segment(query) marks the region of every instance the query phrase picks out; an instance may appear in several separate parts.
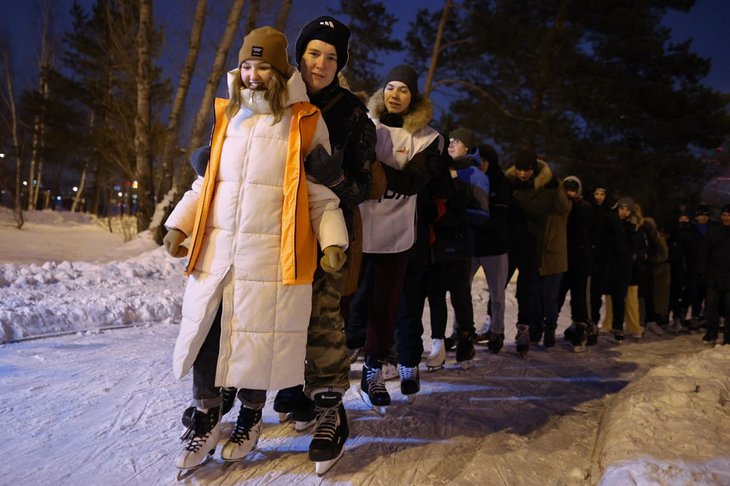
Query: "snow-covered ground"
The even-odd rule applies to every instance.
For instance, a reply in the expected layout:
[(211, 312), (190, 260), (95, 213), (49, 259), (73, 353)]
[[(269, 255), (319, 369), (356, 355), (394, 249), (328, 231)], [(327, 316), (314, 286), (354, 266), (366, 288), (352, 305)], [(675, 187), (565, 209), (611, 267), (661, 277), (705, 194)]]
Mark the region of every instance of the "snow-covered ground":
[[(475, 484), (730, 485), (730, 347), (704, 348), (699, 334), (643, 338), (642, 342), (617, 346), (606, 336), (584, 354), (573, 354), (565, 344), (546, 352), (538, 346), (523, 360), (513, 350), (515, 303), (510, 287), (507, 313), (508, 333), (505, 349), (495, 357), (479, 346), (475, 368), (465, 371), (452, 365), (436, 373), (421, 372), (422, 391), (410, 406), (400, 394), (397, 381), (387, 382), (394, 402), (382, 418), (369, 411), (351, 389), (345, 396), (352, 431), (343, 457), (323, 479), (316, 476), (306, 454), (310, 435), (295, 432), (291, 424), (279, 424), (270, 405), (264, 412), (265, 429), (257, 451), (238, 463), (222, 463), (217, 457), (185, 481), (190, 484)], [(146, 485), (174, 483), (173, 461), (179, 447), (180, 416), (189, 401), (190, 377), (175, 382), (170, 367), (183, 287), (182, 260), (171, 259), (144, 234), (128, 243), (85, 218), (61, 213), (27, 213), (23, 230), (14, 229), (10, 212), (0, 208), (0, 344), (0, 391), (0, 415), (6, 428), (0, 448), (3, 465), (0, 484)], [(485, 317), (486, 283), (478, 273), (473, 290), (477, 323)], [(353, 365), (352, 384), (358, 384), (361, 363)], [(424, 314), (426, 347), (430, 346), (428, 312)], [(568, 311), (561, 312), (559, 335), (569, 321)], [(224, 434), (231, 430), (235, 412), (225, 418)]]

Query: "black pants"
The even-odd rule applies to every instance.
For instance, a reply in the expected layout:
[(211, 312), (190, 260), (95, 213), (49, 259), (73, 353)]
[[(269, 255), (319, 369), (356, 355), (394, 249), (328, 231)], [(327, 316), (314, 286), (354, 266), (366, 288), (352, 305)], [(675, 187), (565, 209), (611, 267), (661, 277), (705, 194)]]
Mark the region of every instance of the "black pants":
[(587, 289), (589, 276), (584, 272), (577, 269), (570, 268), (563, 276), (561, 281), (560, 290), (558, 298), (558, 312), (562, 307), (569, 290), (570, 296), (571, 318), (572, 322), (588, 323), (588, 314)]
[(471, 295), (471, 258), (461, 260), (433, 263), (430, 272), (428, 296), (432, 330), (432, 339), (444, 339), (447, 321), (448, 308), (446, 302), (446, 292), (450, 293), (452, 306), (459, 326), (459, 332), (474, 333), (473, 309)]

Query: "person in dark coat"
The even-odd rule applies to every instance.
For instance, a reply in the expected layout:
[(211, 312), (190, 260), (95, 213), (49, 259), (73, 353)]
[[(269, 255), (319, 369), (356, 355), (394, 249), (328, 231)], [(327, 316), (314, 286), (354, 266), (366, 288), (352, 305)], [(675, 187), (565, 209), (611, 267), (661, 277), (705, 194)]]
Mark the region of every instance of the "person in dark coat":
[(602, 296), (609, 294), (609, 285), (611, 273), (611, 258), (615, 241), (615, 216), (611, 210), (612, 204), (605, 186), (599, 185), (593, 190), (591, 203), (592, 211), (592, 241), (593, 253), (592, 274), (589, 280), (590, 310), (591, 331), (588, 336), (588, 345), (597, 343), (597, 327), (600, 322), (600, 312), (602, 305)]
[(518, 315), (517, 352), (523, 355), (528, 351), (530, 342), (535, 343), (542, 339), (545, 347), (554, 347), (558, 310), (558, 294), (563, 273), (567, 270), (567, 253), (566, 230), (567, 219), (571, 206), (560, 181), (553, 174), (547, 163), (538, 159), (534, 152), (522, 149), (515, 158), (515, 165), (509, 169), (506, 174), (513, 184), (513, 213), (515, 237), (510, 239), (513, 243), (514, 264), (519, 270), (517, 287)]
[(707, 235), (701, 254), (701, 265), (706, 277), (706, 305), (707, 331), (703, 338), (704, 342), (708, 344), (714, 344), (718, 338), (720, 314), (725, 317), (723, 345), (730, 344), (730, 298), (730, 203), (722, 207), (720, 217), (720, 224), (711, 226), (708, 230)]
[(690, 305), (689, 284), (689, 277), (693, 267), (699, 240), (696, 232), (691, 224), (691, 215), (685, 208), (680, 208), (677, 218), (676, 226), (670, 231), (667, 241), (669, 252), (670, 276), (670, 309), (672, 317), (669, 330), (675, 334), (687, 329), (682, 325)]
[(569, 290), (571, 295), (570, 302), (573, 332), (571, 338), (574, 351), (579, 352), (584, 351), (587, 343), (589, 318), (587, 292), (592, 263), (592, 209), (589, 203), (583, 199), (581, 180), (575, 176), (568, 176), (563, 181), (563, 188), (571, 203), (571, 208), (567, 223), (567, 235), (568, 269), (562, 278), (558, 300), (558, 309), (561, 309)]

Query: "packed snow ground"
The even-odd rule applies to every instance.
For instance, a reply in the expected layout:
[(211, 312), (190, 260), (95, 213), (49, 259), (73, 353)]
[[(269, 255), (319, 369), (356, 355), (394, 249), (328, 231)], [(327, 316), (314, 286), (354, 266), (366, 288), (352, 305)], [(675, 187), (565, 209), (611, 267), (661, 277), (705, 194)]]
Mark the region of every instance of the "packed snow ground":
[[(291, 424), (280, 424), (269, 403), (264, 413), (265, 429), (257, 451), (238, 463), (222, 463), (217, 456), (185, 481), (190, 484), (232, 485), (237, 484), (485, 484), (730, 485), (730, 346), (705, 349), (700, 334), (643, 338), (641, 342), (617, 346), (606, 336), (584, 354), (573, 354), (565, 344), (549, 350), (533, 347), (527, 360), (517, 356), (513, 347), (515, 304), (511, 287), (508, 294), (506, 347), (495, 357), (479, 346), (475, 368), (464, 371), (452, 364), (442, 371), (421, 373), (422, 391), (411, 405), (400, 395), (397, 381), (387, 382), (394, 402), (383, 419), (367, 409), (352, 389), (345, 396), (351, 432), (344, 456), (324, 478), (317, 478), (306, 454), (310, 435), (295, 432)], [(182, 260), (171, 259), (144, 234), (127, 244), (86, 218), (60, 213), (29, 213), (23, 230), (14, 229), (9, 211), (0, 208), (0, 344), (0, 397), (0, 409), (7, 432), (0, 446), (3, 467), (0, 484), (146, 485), (174, 483), (174, 458), (179, 449), (180, 415), (189, 402), (190, 376), (176, 383), (170, 368), (183, 287)], [(473, 290), (477, 323), (484, 319), (487, 297), (484, 276), (478, 273)], [(236, 409), (225, 418), (224, 435), (232, 429)], [(428, 312), (424, 313), (424, 340), (430, 346)], [(353, 365), (352, 385), (358, 385), (361, 363)], [(559, 334), (570, 321), (566, 308), (561, 314)]]

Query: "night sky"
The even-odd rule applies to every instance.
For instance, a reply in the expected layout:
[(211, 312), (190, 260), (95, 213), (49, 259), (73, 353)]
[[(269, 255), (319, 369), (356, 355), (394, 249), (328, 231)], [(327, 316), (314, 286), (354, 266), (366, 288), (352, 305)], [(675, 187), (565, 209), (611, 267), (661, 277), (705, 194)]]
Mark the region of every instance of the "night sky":
[[(672, 30), (674, 41), (693, 40), (692, 50), (705, 57), (710, 57), (713, 62), (712, 69), (704, 82), (719, 90), (730, 94), (730, 29), (727, 25), (727, 20), (730, 16), (730, 0), (697, 0), (690, 14), (678, 13), (669, 13), (663, 22)], [(0, 19), (0, 35), (8, 35), (13, 50), (15, 77), (18, 91), (37, 82), (38, 32), (40, 27), (39, 16), (39, 0), (2, 0), (2, 15)], [(191, 19), (196, 4), (196, 0), (154, 0), (154, 11), (157, 22), (165, 24), (166, 43), (162, 58), (158, 61), (165, 67), (168, 75), (174, 78), (182, 65), (186, 53)], [(199, 58), (195, 83), (202, 87), (211, 64), (215, 44), (225, 23), (226, 10), (230, 2), (208, 1), (209, 14), (204, 31), (205, 38), (203, 49)], [(302, 25), (315, 16), (330, 13), (327, 8), (340, 4), (337, 0), (294, 0), (287, 33), (292, 45)], [(387, 9), (399, 19), (397, 29), (404, 34), (417, 9), (426, 7), (432, 10), (443, 9), (443, 0), (402, 0), (397, 2), (387, 2)], [(52, 0), (55, 17), (55, 30), (60, 34), (70, 27), (69, 11), (73, 0)], [(264, 2), (262, 4), (262, 22), (270, 23), (280, 2)], [(397, 53), (384, 60), (383, 72), (403, 60)], [(93, 4), (93, 0), (79, 0), (80, 4), (87, 9)], [(189, 101), (196, 91), (195, 84)], [(238, 42), (234, 42), (236, 50)]]

